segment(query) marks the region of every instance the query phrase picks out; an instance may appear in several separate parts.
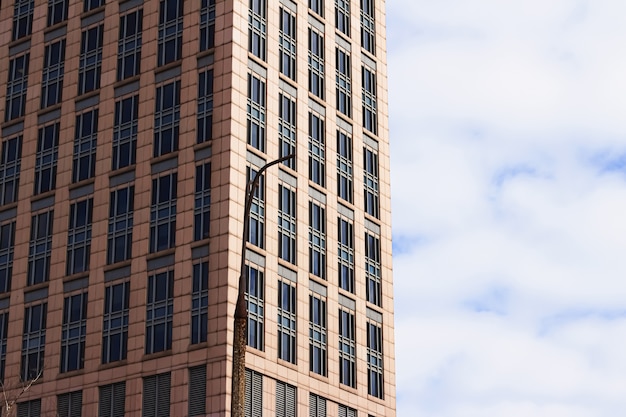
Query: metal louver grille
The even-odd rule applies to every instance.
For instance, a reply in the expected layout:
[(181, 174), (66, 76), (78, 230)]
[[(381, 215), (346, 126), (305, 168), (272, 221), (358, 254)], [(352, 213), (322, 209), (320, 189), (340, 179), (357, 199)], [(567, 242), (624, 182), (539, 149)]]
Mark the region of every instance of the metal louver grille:
[(36, 399), (38, 400), (33, 400), (20, 403), (17, 404), (17, 417), (40, 417), (41, 405), (41, 399)]
[(356, 410), (355, 410), (349, 407), (343, 405), (339, 405), (338, 408), (338, 417), (357, 417)]
[(124, 417), (125, 413), (125, 406), (126, 386), (124, 381), (117, 383), (101, 386), (99, 390), (100, 394), (99, 405), (99, 417)]
[(144, 378), (144, 383), (142, 417), (169, 417), (170, 405), (170, 373), (164, 373)]
[(57, 417), (82, 417), (82, 391), (76, 391), (59, 395), (57, 398)]
[(296, 387), (290, 385), (280, 381), (276, 381), (276, 417), (291, 417), (296, 416)]
[(310, 394), (310, 399), (309, 404), (310, 402), (309, 417), (326, 417), (326, 399), (314, 394)]
[(189, 416), (192, 417), (205, 415), (206, 411), (206, 384), (207, 372), (206, 365), (196, 366), (198, 367), (189, 368)]
[(245, 383), (245, 417), (262, 417), (262, 396), (263, 392), (262, 381), (263, 377), (261, 373), (246, 369), (245, 374), (246, 378)]

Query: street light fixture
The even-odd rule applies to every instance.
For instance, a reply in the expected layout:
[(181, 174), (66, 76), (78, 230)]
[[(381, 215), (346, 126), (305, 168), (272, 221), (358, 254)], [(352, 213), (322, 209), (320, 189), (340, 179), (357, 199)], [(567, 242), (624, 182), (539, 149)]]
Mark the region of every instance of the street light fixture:
[(252, 201), (259, 184), (259, 180), (263, 172), (273, 165), (286, 161), (295, 157), (294, 153), (288, 155), (268, 163), (259, 169), (254, 178), (246, 184), (246, 191), (243, 232), (242, 239), (241, 254), (240, 275), (238, 285), (238, 294), (234, 317), (233, 351), (232, 362), (232, 381), (231, 404), (231, 415), (234, 417), (244, 417), (245, 413), (245, 357), (247, 341), (246, 333), (247, 329), (247, 304), (245, 298), (246, 277), (245, 270), (245, 259), (246, 243), (249, 230), (249, 220)]

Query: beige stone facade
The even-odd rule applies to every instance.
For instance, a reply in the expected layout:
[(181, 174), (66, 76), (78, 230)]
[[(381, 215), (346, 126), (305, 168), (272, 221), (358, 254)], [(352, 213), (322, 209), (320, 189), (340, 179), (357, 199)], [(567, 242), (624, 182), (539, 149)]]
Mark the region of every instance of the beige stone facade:
[(21, 416), (229, 416), (233, 315), (239, 272), (247, 174), (295, 149), (295, 164), (274, 166), (265, 173), (261, 195), (253, 204), (254, 227), (245, 254), (250, 273), (250, 311), (254, 310), (246, 360), (249, 385), (247, 409), (248, 415), (395, 416), (395, 373), (385, 15), (384, 0), (161, 0), (14, 0), (0, 3), (0, 54), (0, 106), (2, 143), (0, 169), (0, 360), (8, 399), (16, 398), (24, 383), (37, 379), (11, 410)]

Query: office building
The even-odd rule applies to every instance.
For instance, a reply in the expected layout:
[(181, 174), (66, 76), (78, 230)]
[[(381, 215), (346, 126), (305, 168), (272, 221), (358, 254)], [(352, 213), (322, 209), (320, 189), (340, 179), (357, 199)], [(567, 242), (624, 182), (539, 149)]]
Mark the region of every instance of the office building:
[(23, 416), (229, 416), (233, 318), (239, 276), (246, 184), (265, 164), (294, 152), (297, 156), (265, 171), (253, 201), (245, 257), (248, 307), (246, 413), (251, 416), (395, 416), (395, 382), (387, 92), (384, 0), (13, 0), (0, 3), (0, 79), (1, 151), (0, 172), (0, 373), (12, 415)]

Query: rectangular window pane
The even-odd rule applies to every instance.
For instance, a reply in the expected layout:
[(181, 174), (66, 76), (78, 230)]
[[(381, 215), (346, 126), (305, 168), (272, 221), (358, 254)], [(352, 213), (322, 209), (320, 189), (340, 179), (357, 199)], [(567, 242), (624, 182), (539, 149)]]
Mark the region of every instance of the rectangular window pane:
[(379, 201), (378, 154), (373, 150), (366, 147), (364, 150), (364, 208), (366, 213), (376, 218), (379, 218)]
[(181, 59), (182, 55), (183, 12), (183, 0), (160, 0), (158, 39), (158, 66), (162, 66)]
[(194, 344), (205, 342), (207, 341), (208, 325), (208, 302), (209, 296), (208, 289), (209, 267), (208, 262), (201, 262), (193, 265), (192, 278), (192, 294), (191, 327), (191, 343)]
[(309, 112), (309, 142), (308, 146), (309, 164), (309, 179), (315, 183), (323, 187), (325, 186), (325, 176), (326, 172), (325, 167), (325, 122), (320, 114)]
[(349, 37), (350, 37), (350, 0), (335, 0), (335, 26), (337, 30)]
[(171, 349), (172, 337), (173, 315), (173, 296), (174, 274), (172, 270), (154, 274), (148, 277), (147, 303), (146, 306), (146, 337), (145, 350), (146, 354), (154, 353)]
[(13, 20), (12, 41), (14, 41), (27, 36), (31, 34), (32, 32), (33, 15), (35, 4), (34, 0), (16, 0), (14, 4)]
[(49, 281), (50, 265), (50, 261), (52, 249), (52, 241), (53, 219), (54, 211), (50, 211), (37, 214), (31, 217), (31, 231), (29, 247), (28, 272), (27, 281), (27, 285), (33, 285), (44, 282)]
[(88, 300), (87, 293), (65, 297), (64, 302), (61, 349), (61, 357), (60, 372), (65, 372), (82, 369), (84, 364), (85, 346), (87, 315), (87, 304)]
[(40, 377), (43, 373), (44, 357), (46, 337), (46, 329), (47, 303), (43, 303), (25, 307), (24, 324), (23, 328), (22, 347), (21, 370), (20, 374), (22, 382), (26, 382)]
[(266, 57), (266, 42), (267, 24), (266, 17), (267, 11), (266, 4), (266, 0), (249, 0), (248, 39), (248, 51), (262, 60), (265, 61)]
[(92, 228), (93, 198), (88, 199), (70, 204), (70, 215), (68, 229), (67, 255), (66, 268), (66, 274), (71, 275), (89, 270)]
[(248, 314), (247, 335), (247, 344), (255, 349), (264, 350), (264, 273), (257, 265), (250, 264), (246, 266), (246, 298)]
[(73, 159), (72, 182), (77, 182), (91, 178), (95, 175), (96, 153), (97, 144), (98, 122), (98, 109), (94, 109), (78, 115), (76, 119), (75, 135), (73, 155)]
[(354, 266), (354, 244), (353, 225), (351, 221), (342, 217), (338, 217), (338, 263), (339, 287), (352, 293), (355, 293)]
[(177, 173), (170, 173), (152, 180), (152, 199), (150, 216), (150, 252), (152, 253), (171, 248), (175, 246), (176, 224), (177, 181)]
[(101, 68), (103, 48), (103, 25), (99, 25), (83, 31), (81, 37), (81, 47), (79, 73), (78, 96), (100, 88)]
[(213, 104), (213, 69), (208, 69), (200, 72), (198, 76), (198, 98), (197, 121), (197, 143), (202, 143), (212, 140)]
[(139, 96), (136, 95), (116, 101), (115, 106), (115, 114), (113, 136), (112, 169), (115, 170), (136, 164), (136, 148), (138, 128), (138, 110)]
[(118, 46), (117, 80), (120, 81), (140, 74), (141, 49), (142, 45), (142, 28), (143, 10), (139, 9), (120, 17), (120, 22)]
[(310, 356), (309, 354), (310, 371), (323, 376), (327, 376), (327, 327), (326, 298), (316, 293), (311, 293), (309, 297), (309, 342)]
[(64, 75), (65, 47), (66, 43), (65, 38), (56, 42), (46, 45), (44, 55), (44, 64), (42, 72), (41, 109), (60, 103), (62, 99), (62, 95)]
[[(9, 68), (7, 82), (5, 112), (5, 122), (19, 118), (24, 116), (28, 82), (29, 60), (29, 53), (14, 58), (9, 61)], [(21, 2), (17, 1), (15, 7)]]
[[(297, 145), (296, 140), (297, 131), (296, 127), (297, 111), (295, 98), (294, 98), (282, 92), (279, 95), (279, 143), (279, 157), (285, 157), (292, 154), (295, 154)], [(292, 169), (296, 169), (296, 158), (292, 158), (282, 163)]]
[(154, 147), (153, 156), (156, 157), (178, 150), (179, 136), (180, 106), (180, 88), (181, 82), (178, 80), (173, 82), (157, 87), (156, 92), (156, 101), (154, 128)]
[[(264, 197), (265, 193), (265, 186), (264, 177), (262, 174), (259, 178), (258, 185), (253, 195), (250, 211), (249, 225), (248, 238), (248, 242), (260, 248), (264, 248), (264, 239), (265, 209), (265, 201)], [(255, 179), (257, 172), (253, 167), (247, 167), (247, 184), (251, 184), (251, 181)]]
[(201, 165), (196, 166), (194, 213), (194, 240), (201, 240), (209, 238), (210, 226), (211, 187), (211, 166), (210, 161)]
[(62, 22), (66, 20), (68, 16), (68, 8), (69, 0), (48, 0), (48, 6), (47, 25), (48, 27)]
[(16, 202), (18, 195), (21, 166), (22, 138), (22, 134), (2, 142), (2, 148), (0, 158), (0, 206)]
[(277, 321), (278, 333), (278, 358), (296, 364), (296, 352), (297, 348), (296, 341), (296, 287), (290, 281), (282, 280), (278, 280), (278, 317)]
[(362, 91), (363, 113), (363, 127), (370, 132), (377, 135), (377, 108), (376, 73), (362, 66)]
[(308, 7), (314, 12), (323, 17), (324, 15), (324, 4), (323, 0), (308, 0)]
[(105, 4), (105, 0), (83, 0), (83, 12), (87, 12), (91, 10), (97, 9)]
[(374, 0), (360, 0), (360, 9), (361, 31), (361, 45), (365, 50), (374, 55), (375, 55), (375, 23)]
[(356, 354), (355, 325), (355, 317), (354, 312), (342, 307), (339, 310), (339, 371), (340, 383), (348, 386), (354, 388), (356, 387)]
[(324, 91), (325, 88), (324, 77), (325, 72), (324, 67), (324, 35), (309, 27), (308, 34), (308, 64), (309, 86), (309, 91), (323, 100), (325, 96)]
[(214, 47), (215, 41), (215, 0), (202, 0), (200, 14), (200, 52)]
[(383, 399), (383, 374), (382, 329), (379, 324), (372, 322), (367, 322), (367, 353), (368, 375), (368, 394)]
[(278, 233), (279, 245), (279, 257), (282, 259), (295, 265), (296, 263), (296, 195), (294, 190), (283, 184), (279, 184), (279, 191)]
[(378, 236), (365, 232), (365, 261), (366, 283), (367, 281), (366, 291), (367, 301), (380, 307), (382, 300), (381, 286), (382, 281), (381, 274), (381, 259), (380, 240)]
[(128, 327), (129, 321), (129, 312), (130, 282), (124, 282), (118, 284), (110, 285), (105, 288), (105, 302), (103, 320), (102, 355), (102, 363), (104, 364), (125, 359), (127, 354)]
[(342, 49), (336, 47), (336, 100), (337, 110), (350, 118), (352, 114), (351, 81), (351, 59), (349, 53)]
[(313, 201), (309, 201), (309, 272), (314, 275), (326, 280), (326, 223), (325, 208)]
[(265, 81), (253, 74), (248, 74), (248, 88), (247, 111), (247, 143), (259, 150), (265, 152), (266, 109), (266, 102)]
[(5, 373), (6, 361), (7, 347), (8, 333), (9, 313), (5, 311), (0, 313), (0, 380), (4, 385), (5, 379), (4, 380)]
[(60, 123), (57, 122), (52, 124), (39, 128), (38, 135), (37, 149), (35, 163), (35, 172), (34, 193), (35, 195), (47, 192), (56, 188), (56, 179), (58, 152), (60, 128)]
[(280, 72), (292, 80), (296, 80), (296, 66), (297, 52), (296, 29), (296, 15), (289, 10), (282, 7), (280, 9), (279, 34), (279, 66)]
[(134, 186), (128, 185), (122, 188), (112, 191), (110, 195), (110, 203), (107, 246), (107, 263), (110, 264), (127, 260), (131, 258), (132, 248), (133, 223), (134, 211)]
[(352, 138), (348, 133), (342, 130), (337, 130), (337, 191), (338, 197), (349, 203), (353, 203), (353, 159)]

